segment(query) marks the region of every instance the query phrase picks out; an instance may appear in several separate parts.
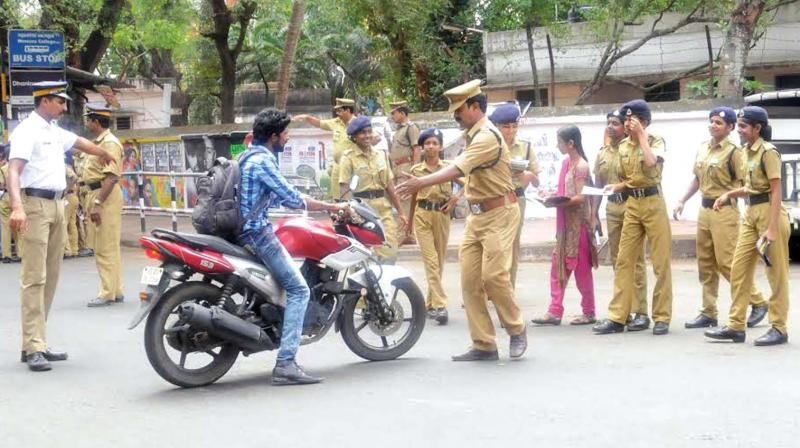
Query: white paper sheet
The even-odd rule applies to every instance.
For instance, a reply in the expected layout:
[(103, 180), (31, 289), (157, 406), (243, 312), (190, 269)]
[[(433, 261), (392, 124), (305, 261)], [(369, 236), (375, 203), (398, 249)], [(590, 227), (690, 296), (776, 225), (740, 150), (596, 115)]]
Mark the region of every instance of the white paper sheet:
[(614, 193), (604, 191), (604, 189), (587, 186), (584, 186), (581, 192), (582, 195), (601, 196), (609, 196)]

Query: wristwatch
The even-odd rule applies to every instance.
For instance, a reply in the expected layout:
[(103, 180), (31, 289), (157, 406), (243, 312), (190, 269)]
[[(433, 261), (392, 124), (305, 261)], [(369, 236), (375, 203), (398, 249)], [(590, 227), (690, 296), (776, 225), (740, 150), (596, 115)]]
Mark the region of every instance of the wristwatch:
[(102, 206), (102, 202), (97, 198), (95, 198), (93, 202), (95, 205)]

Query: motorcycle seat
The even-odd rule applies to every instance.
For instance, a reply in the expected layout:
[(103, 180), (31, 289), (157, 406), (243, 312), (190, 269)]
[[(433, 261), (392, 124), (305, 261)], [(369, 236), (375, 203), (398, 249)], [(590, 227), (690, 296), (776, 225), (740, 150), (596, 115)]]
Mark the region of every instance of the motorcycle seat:
[(249, 251), (222, 238), (210, 235), (197, 234), (177, 232), (165, 229), (154, 229), (151, 233), (153, 237), (184, 244), (197, 249), (205, 249), (241, 258), (261, 264), (260, 259)]

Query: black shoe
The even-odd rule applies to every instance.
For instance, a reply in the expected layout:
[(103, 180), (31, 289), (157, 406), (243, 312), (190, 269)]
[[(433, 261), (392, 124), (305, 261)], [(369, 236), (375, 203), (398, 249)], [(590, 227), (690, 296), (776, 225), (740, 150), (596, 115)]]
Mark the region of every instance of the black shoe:
[(600, 322), (596, 324), (592, 327), (592, 331), (596, 334), (600, 335), (602, 334), (621, 333), (625, 330), (625, 325), (615, 322), (609, 319), (605, 319)]
[(21, 262), (21, 258), (18, 256), (14, 256), (12, 257), (11, 258), (11, 263), (19, 263)]
[(788, 342), (788, 335), (782, 333), (773, 327), (771, 327), (765, 334), (755, 340), (754, 345), (759, 346), (769, 346), (783, 344)]
[(43, 352), (36, 352), (32, 354), (27, 356), (26, 360), (28, 367), (31, 371), (46, 371), (51, 370), (51, 365), (45, 357)]
[(436, 315), (435, 319), (438, 324), (442, 325), (446, 325), (449, 319), (449, 315), (447, 309), (442, 307), (435, 310), (436, 314)]
[(753, 306), (749, 317), (747, 321), (747, 327), (750, 328), (754, 327), (760, 323), (764, 319), (768, 312), (768, 305), (762, 305), (760, 306)]
[(2, 259), (2, 263), (7, 264), (8, 264), (12, 263), (12, 259), (8, 257), (3, 257)]
[(117, 302), (114, 301), (116, 300), (106, 300), (98, 297), (93, 299), (88, 302), (87, 303), (87, 307), (106, 307), (112, 305)]
[(497, 350), (492, 351), (488, 351), (473, 349), (471, 349), (465, 353), (460, 355), (456, 355), (451, 357), (452, 361), (460, 362), (467, 361), (495, 361), (499, 359)]
[(650, 320), (647, 314), (636, 313), (633, 318), (627, 325), (627, 331), (642, 331), (648, 329), (650, 325)]
[(123, 296), (116, 296), (114, 300), (115, 303), (123, 303), (125, 299), (125, 297)]
[(78, 252), (77, 257), (90, 257), (94, 255), (93, 251), (89, 249), (83, 248), (85, 249), (80, 249)]
[[(64, 361), (68, 359), (68, 354), (65, 352), (58, 352), (52, 351), (48, 348), (45, 352), (42, 352), (45, 359), (52, 362), (57, 361)], [(27, 362), (27, 355), (26, 351), (21, 351), (21, 362)]]
[(525, 329), (521, 334), (510, 336), (510, 345), (509, 354), (512, 359), (516, 358), (520, 358), (525, 352), (527, 348), (527, 333)]
[(719, 325), (717, 319), (711, 318), (703, 314), (699, 314), (694, 320), (685, 323), (685, 328), (690, 329), (704, 328), (711, 327), (715, 327)]
[(429, 319), (435, 319), (438, 317), (438, 313), (436, 309), (432, 308), (428, 308), (426, 312), (426, 317)]
[(664, 335), (668, 334), (669, 330), (669, 324), (664, 322), (656, 322), (653, 328), (653, 334), (656, 335)]
[(272, 373), (272, 385), (295, 385), (314, 384), (322, 382), (324, 378), (318, 377), (314, 377), (306, 373), (294, 360), (288, 361), (277, 361)]
[(706, 337), (717, 340), (730, 340), (735, 343), (742, 343), (745, 341), (746, 335), (744, 331), (735, 330), (730, 328), (726, 326), (722, 326), (724, 327), (713, 329), (707, 330), (703, 333)]

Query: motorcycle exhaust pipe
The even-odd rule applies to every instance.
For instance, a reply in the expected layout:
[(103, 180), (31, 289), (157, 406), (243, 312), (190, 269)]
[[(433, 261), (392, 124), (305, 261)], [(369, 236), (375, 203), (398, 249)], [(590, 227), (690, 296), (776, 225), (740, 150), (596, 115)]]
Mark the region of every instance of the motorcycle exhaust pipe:
[(250, 352), (256, 352), (275, 349), (276, 346), (270, 337), (257, 325), (242, 319), (218, 307), (207, 308), (192, 301), (181, 305), (178, 310), (181, 320), (195, 328), (203, 330), (214, 336), (236, 344)]

